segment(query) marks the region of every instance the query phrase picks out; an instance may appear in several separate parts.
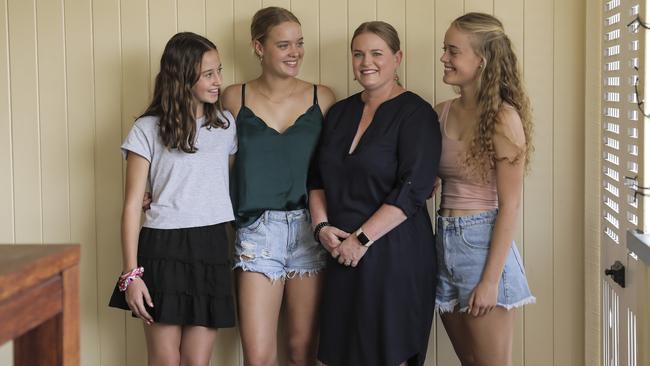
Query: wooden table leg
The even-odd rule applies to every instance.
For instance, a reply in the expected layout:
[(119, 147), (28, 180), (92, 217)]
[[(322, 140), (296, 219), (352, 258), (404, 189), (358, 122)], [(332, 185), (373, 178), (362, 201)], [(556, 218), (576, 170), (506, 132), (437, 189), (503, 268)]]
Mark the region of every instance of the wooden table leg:
[(62, 273), (63, 285), (63, 307), (62, 311), (30, 331), (17, 338), (14, 342), (14, 366), (79, 366), (80, 362), (79, 353), (80, 348), (79, 337), (79, 269), (77, 265), (68, 269)]
[(61, 365), (62, 355), (62, 315), (59, 313), (30, 331), (15, 339), (14, 344), (14, 366), (48, 366)]
[(80, 323), (79, 274), (79, 266), (77, 265), (68, 269), (63, 272), (63, 310), (62, 314), (63, 318), (62, 324), (63, 352), (63, 366), (80, 366)]

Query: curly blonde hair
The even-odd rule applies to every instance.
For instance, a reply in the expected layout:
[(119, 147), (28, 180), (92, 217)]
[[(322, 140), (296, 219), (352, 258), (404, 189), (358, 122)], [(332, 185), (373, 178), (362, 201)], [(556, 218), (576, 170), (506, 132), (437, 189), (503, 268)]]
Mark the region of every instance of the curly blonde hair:
[[(477, 93), (479, 120), (467, 153), (465, 157), (465, 163), (469, 170), (476, 173), (483, 181), (487, 181), (490, 171), (494, 168), (497, 161), (506, 160), (513, 164), (523, 159), (526, 172), (534, 149), (532, 143), (532, 116), (529, 99), (523, 87), (522, 77), (514, 51), (510, 40), (504, 32), (503, 24), (492, 15), (472, 12), (459, 17), (452, 22), (452, 26), (471, 35), (473, 51), (480, 57), (484, 59), (484, 65), (481, 69)], [(503, 109), (505, 103), (513, 107), (517, 112), (521, 120), (525, 136), (525, 145), (514, 159), (502, 158), (497, 157), (494, 149), (493, 138), (500, 113)]]

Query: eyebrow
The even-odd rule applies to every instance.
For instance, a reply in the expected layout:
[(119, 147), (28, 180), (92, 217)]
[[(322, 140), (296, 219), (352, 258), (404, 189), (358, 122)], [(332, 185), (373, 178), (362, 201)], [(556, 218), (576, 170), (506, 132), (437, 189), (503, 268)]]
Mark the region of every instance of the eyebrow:
[(216, 68), (212, 68), (206, 69), (201, 71), (201, 75), (202, 74), (209, 72), (210, 72), (216, 69), (217, 70), (222, 67), (222, 66), (221, 62)]
[[(371, 49), (370, 52), (375, 52), (379, 51), (380, 52), (384, 52), (384, 50), (382, 49)], [(355, 49), (351, 52), (362, 52), (364, 51), (357, 49)]]
[[(276, 42), (276, 46), (278, 44), (285, 43), (289, 43), (292, 41), (288, 40), (283, 40)], [(298, 43), (300, 41), (304, 41), (304, 37), (302, 37), (298, 39)]]

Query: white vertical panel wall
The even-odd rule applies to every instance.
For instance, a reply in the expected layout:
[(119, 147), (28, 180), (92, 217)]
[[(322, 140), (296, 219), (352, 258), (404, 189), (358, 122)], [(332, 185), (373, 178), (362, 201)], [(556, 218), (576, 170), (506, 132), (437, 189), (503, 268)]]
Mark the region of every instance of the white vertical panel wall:
[(616, 261), (620, 261), (626, 268), (626, 289), (604, 276), (602, 291), (603, 295), (602, 310), (603, 359), (606, 364), (622, 364), (636, 366), (637, 329), (636, 325), (637, 313), (635, 284), (637, 267), (637, 261), (626, 247), (627, 231), (643, 227), (643, 196), (636, 193), (644, 193), (642, 175), (644, 170), (639, 168), (643, 162), (643, 138), (645, 131), (643, 127), (644, 116), (637, 102), (640, 98), (636, 92), (643, 92), (639, 71), (644, 69), (642, 38), (643, 28), (632, 21), (641, 14), (640, 2), (636, 0), (603, 0), (602, 55), (602, 105), (601, 109), (602, 137), (601, 215), (602, 239), (602, 268), (608, 268)]
[[(536, 151), (530, 173), (525, 182), (523, 206), (516, 240), (522, 250), (531, 286), (539, 302), (519, 313), (513, 354), (515, 365), (579, 365), (584, 360), (583, 281), (582, 183), (584, 160), (584, 84), (585, 0), (327, 0), (0, 0), (0, 172), (0, 241), (6, 243), (78, 242), (82, 244), (82, 365), (140, 365), (146, 361), (141, 325), (122, 312), (105, 307), (120, 267), (119, 223), (124, 165), (117, 149), (136, 116), (142, 112), (150, 98), (162, 48), (170, 36), (179, 31), (195, 31), (216, 42), (222, 56), (226, 84), (248, 80), (259, 73), (259, 65), (250, 48), (249, 29), (251, 15), (262, 6), (277, 5), (290, 8), (302, 20), (306, 49), (301, 78), (331, 86), (339, 99), (361, 90), (351, 77), (349, 43), (353, 31), (361, 21), (379, 19), (391, 22), (399, 31), (405, 56), (399, 74), (404, 85), (434, 104), (454, 96), (453, 89), (443, 84), (440, 63), (442, 41), (449, 22), (466, 11), (484, 11), (502, 18), (521, 62), (534, 110)], [(240, 365), (242, 361), (237, 329), (220, 331), (212, 364)], [(440, 324), (432, 330), (427, 365), (445, 366), (458, 364)], [(0, 347), (0, 365), (10, 362), (10, 347)]]

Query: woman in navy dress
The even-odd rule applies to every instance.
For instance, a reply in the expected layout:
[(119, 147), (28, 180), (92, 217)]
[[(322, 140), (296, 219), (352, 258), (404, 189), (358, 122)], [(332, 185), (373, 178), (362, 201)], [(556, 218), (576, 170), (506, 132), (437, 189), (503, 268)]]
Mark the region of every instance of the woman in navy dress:
[(402, 58), (397, 31), (384, 21), (363, 23), (355, 32), (352, 41), (353, 68), (355, 77), (365, 90), (333, 105), (325, 120), (317, 157), (310, 176), (310, 207), (315, 236), (331, 254), (326, 275), (321, 312), (321, 331), (318, 357), (327, 366), (361, 365), (390, 366), (423, 364), (433, 317), (436, 285), (436, 256), (431, 222), (425, 204), (432, 191), (441, 149), (438, 119), (430, 104), (415, 94), (401, 87), (396, 73)]

